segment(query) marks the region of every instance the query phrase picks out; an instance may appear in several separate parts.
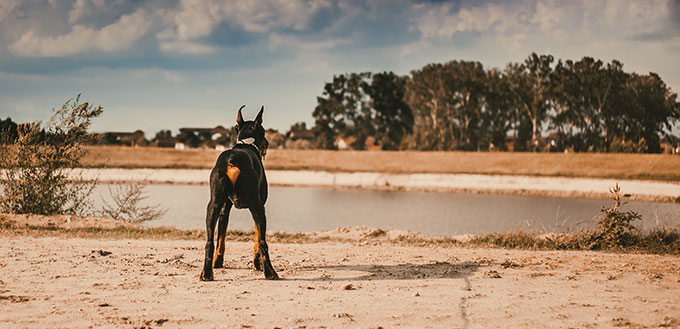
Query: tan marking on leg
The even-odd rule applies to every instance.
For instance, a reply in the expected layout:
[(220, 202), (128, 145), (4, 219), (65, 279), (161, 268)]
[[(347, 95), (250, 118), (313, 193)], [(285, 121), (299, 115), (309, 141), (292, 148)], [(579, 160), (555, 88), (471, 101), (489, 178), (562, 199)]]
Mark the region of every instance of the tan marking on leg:
[(256, 225), (254, 232), (255, 243), (254, 244), (254, 251), (256, 254), (259, 249), (258, 238), (259, 240), (259, 231)]
[(259, 237), (259, 231), (257, 227), (258, 226), (255, 226), (254, 237), (253, 258), (253, 262), (252, 266), (253, 270), (257, 271), (261, 270), (262, 266), (261, 265), (261, 260), (259, 256), (259, 245), (258, 241)]
[(225, 246), (224, 247), (224, 242), (226, 234), (226, 231), (225, 234), (218, 236), (217, 247), (215, 250), (215, 253), (213, 259), (213, 267), (214, 267), (219, 254), (223, 254)]
[(240, 173), (240, 169), (237, 167), (231, 164), (228, 164), (227, 169), (227, 175), (232, 184), (235, 184), (237, 180)]

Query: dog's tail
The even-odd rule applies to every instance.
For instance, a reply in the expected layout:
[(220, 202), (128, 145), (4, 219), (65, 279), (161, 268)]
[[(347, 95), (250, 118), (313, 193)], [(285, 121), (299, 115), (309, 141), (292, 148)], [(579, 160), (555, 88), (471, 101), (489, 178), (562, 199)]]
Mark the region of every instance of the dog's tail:
[(228, 178), (232, 184), (232, 186), (234, 186), (240, 174), (240, 169), (230, 160), (228, 161), (227, 168), (227, 174)]

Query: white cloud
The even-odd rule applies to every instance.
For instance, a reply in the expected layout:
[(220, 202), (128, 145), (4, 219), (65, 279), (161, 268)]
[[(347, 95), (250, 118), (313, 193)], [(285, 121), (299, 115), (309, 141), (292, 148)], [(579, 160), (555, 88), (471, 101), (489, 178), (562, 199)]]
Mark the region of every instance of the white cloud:
[(128, 49), (148, 31), (152, 24), (151, 20), (143, 9), (139, 9), (133, 13), (122, 16), (115, 22), (100, 29), (96, 29), (80, 25), (74, 25), (69, 33), (54, 37), (44, 37), (36, 35), (33, 31), (26, 32), (15, 42), (10, 45), (9, 49), (13, 54), (28, 57), (62, 57), (80, 53), (124, 51)]
[(209, 54), (216, 52), (217, 48), (212, 46), (201, 44), (197, 42), (187, 41), (163, 41), (159, 43), (159, 49), (163, 52), (169, 54), (188, 54), (192, 55)]
[(83, 17), (87, 15), (89, 11), (89, 1), (87, 0), (76, 0), (73, 5), (71, 10), (69, 12), (69, 18), (68, 20), (70, 24), (76, 23), (79, 20)]
[(565, 37), (579, 43), (604, 36), (617, 41), (641, 36), (661, 33), (675, 26), (670, 8), (673, 0), (628, 1), (614, 0), (591, 1), (587, 0), (565, 2), (552, 0), (538, 0), (536, 1), (524, 1), (465, 5), (460, 8), (455, 7), (449, 3), (419, 6), (426, 11), (417, 20), (416, 26), (423, 38), (452, 38), (456, 33), (474, 31), (489, 35), (509, 48), (520, 48), (536, 38), (541, 38), (548, 42), (566, 42)]
[(311, 20), (318, 11), (332, 5), (326, 0), (257, 1), (241, 1), (227, 2), (215, 0), (182, 0), (175, 11), (169, 11), (165, 21), (170, 23), (170, 28), (164, 30), (157, 34), (160, 49), (165, 52), (178, 52), (196, 54), (212, 52), (215, 48), (195, 42), (195, 40), (211, 35), (215, 29), (222, 24), (227, 24), (247, 32), (260, 33), (270, 33), (280, 30), (288, 30), (301, 31), (308, 27)]

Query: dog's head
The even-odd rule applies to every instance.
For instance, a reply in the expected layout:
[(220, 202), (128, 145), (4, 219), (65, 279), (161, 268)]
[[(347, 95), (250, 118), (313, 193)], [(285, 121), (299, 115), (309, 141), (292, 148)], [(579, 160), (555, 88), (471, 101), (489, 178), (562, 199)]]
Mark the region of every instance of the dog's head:
[(265, 136), (265, 130), (262, 125), (262, 117), (264, 109), (263, 105), (254, 121), (244, 121), (241, 112), (241, 111), (245, 106), (244, 104), (238, 111), (237, 118), (237, 124), (236, 128), (238, 133), (238, 141), (245, 141), (250, 138), (254, 139), (253, 145), (254, 145), (258, 148), (263, 159), (264, 159), (269, 144)]

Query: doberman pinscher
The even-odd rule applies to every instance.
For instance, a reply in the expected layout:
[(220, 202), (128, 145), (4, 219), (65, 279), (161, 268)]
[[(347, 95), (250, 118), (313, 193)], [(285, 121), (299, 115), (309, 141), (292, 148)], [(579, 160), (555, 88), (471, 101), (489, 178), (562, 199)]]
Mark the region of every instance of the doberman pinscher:
[[(233, 148), (220, 154), (210, 176), (210, 187), (211, 197), (207, 207), (206, 223), (207, 235), (207, 242), (205, 248), (204, 268), (200, 276), (201, 281), (213, 281), (213, 268), (223, 268), (224, 244), (229, 215), (232, 205), (239, 209), (249, 208), (255, 223), (255, 240), (252, 270), (264, 271), (265, 278), (275, 280), (278, 276), (271, 264), (268, 252), (268, 247), (265, 239), (266, 227), (265, 204), (268, 194), (268, 185), (262, 162), (266, 153), (268, 143), (265, 137), (265, 130), (262, 125), (263, 106), (254, 121), (243, 121), (241, 111), (245, 105), (238, 110), (237, 121), (238, 140)], [(214, 244), (214, 234), (217, 223), (217, 249)]]

